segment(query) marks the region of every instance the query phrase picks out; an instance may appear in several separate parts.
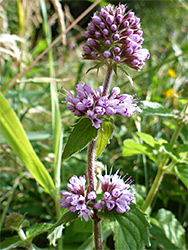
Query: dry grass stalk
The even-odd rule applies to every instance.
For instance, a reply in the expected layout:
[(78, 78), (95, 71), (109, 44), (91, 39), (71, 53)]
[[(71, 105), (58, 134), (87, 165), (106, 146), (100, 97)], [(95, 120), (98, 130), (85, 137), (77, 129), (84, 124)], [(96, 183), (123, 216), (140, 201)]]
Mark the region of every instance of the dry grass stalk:
[(51, 0), (51, 1), (53, 5), (55, 10), (58, 17), (58, 19), (59, 27), (62, 39), (63, 46), (64, 45), (68, 44), (67, 43), (66, 38), (66, 34), (65, 30), (66, 30), (65, 22), (64, 18), (65, 19), (64, 13), (61, 7), (61, 3), (60, 5), (59, 0)]
[(6, 56), (8, 55), (13, 57), (18, 62), (19, 62), (21, 54), (20, 51), (19, 47), (18, 47), (16, 42), (22, 42), (23, 44), (23, 39), (22, 39), (16, 35), (4, 34), (0, 34), (0, 53), (1, 57), (7, 60), (10, 59)]
[[(66, 4), (64, 6), (66, 21), (66, 26), (67, 26), (74, 22), (74, 19), (70, 12), (69, 6)], [(82, 30), (80, 26), (76, 24), (74, 27), (76, 29), (81, 32), (82, 32)]]

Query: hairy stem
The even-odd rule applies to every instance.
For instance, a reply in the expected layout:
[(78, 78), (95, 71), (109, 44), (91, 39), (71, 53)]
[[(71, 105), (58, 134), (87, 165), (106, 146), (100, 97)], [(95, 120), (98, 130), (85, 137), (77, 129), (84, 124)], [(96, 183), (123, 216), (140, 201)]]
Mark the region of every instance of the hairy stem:
[[(96, 191), (95, 182), (95, 151), (96, 139), (90, 142), (88, 149), (88, 161), (87, 165), (88, 175), (88, 181), (89, 183), (87, 192)], [(94, 224), (94, 233), (95, 249), (98, 250), (102, 250), (102, 242), (101, 229), (100, 220), (97, 215), (97, 210), (94, 210), (93, 222)]]
[[(147, 211), (146, 210), (151, 204), (155, 195), (157, 192), (161, 182), (164, 176), (165, 170), (166, 170), (170, 167), (166, 167), (166, 163), (167, 164), (169, 160), (169, 156), (167, 155), (166, 155), (161, 163), (158, 167), (158, 171), (155, 179), (147, 197), (144, 204), (143, 203), (142, 209), (143, 211)], [(177, 139), (180, 131), (181, 131), (182, 125), (183, 124), (177, 124), (176, 130), (175, 130), (173, 135), (170, 141), (169, 145), (173, 146)], [(188, 100), (183, 110), (182, 113), (185, 114), (188, 107)], [(168, 165), (171, 166), (171, 165), (172, 164)]]
[[(96, 191), (95, 182), (95, 149), (97, 137), (96, 139), (91, 141), (88, 148), (88, 161), (87, 165), (88, 177), (88, 184), (89, 182), (87, 193), (88, 193), (92, 191)], [(94, 224), (94, 231), (95, 249), (98, 250), (102, 250), (102, 241), (100, 219), (97, 215), (97, 210), (94, 210), (94, 214), (93, 218)], [(109, 65), (107, 69), (107, 71), (105, 79), (103, 85), (103, 91), (102, 95), (104, 96), (108, 94), (109, 87), (111, 82), (113, 70), (113, 65)]]
[(109, 87), (111, 82), (113, 70), (113, 65), (109, 65), (107, 69), (107, 71), (105, 79), (103, 85), (103, 91), (102, 95), (104, 96), (108, 94)]
[(88, 188), (88, 192), (95, 191), (95, 150), (96, 140), (92, 140), (89, 145), (88, 150), (88, 161), (87, 165), (88, 175), (88, 184), (89, 182)]
[(95, 248), (96, 250), (100, 250), (104, 249), (102, 247), (102, 238), (101, 229), (101, 225), (100, 220), (97, 215), (97, 211), (95, 209), (94, 211), (94, 234)]

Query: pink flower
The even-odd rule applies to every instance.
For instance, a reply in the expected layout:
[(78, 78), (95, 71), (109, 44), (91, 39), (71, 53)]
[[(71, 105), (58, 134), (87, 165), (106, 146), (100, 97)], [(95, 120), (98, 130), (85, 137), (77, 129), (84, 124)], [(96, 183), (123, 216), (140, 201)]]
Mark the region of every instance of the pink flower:
[(99, 129), (103, 120), (103, 115), (113, 115), (117, 114), (125, 117), (129, 117), (136, 113), (142, 110), (136, 105), (141, 101), (137, 98), (134, 98), (134, 96), (126, 94), (120, 94), (120, 90), (117, 86), (113, 88), (108, 96), (102, 96), (103, 89), (102, 85), (95, 91), (88, 85), (82, 82), (83, 83), (76, 83), (76, 92), (77, 96), (75, 97), (70, 91), (66, 91), (63, 87), (62, 89), (67, 93), (67, 95), (61, 94), (65, 97), (66, 101), (61, 101), (64, 103), (68, 103), (67, 108), (74, 113), (77, 117), (84, 116), (88, 117), (92, 120), (92, 125), (97, 129)]

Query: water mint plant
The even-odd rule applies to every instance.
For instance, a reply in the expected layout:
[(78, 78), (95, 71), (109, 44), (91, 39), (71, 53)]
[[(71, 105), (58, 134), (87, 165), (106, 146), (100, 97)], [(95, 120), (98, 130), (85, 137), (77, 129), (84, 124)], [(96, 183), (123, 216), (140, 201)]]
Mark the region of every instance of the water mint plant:
[[(2, 229), (1, 249), (59, 249), (119, 249), (142, 250), (146, 248), (150, 249), (186, 249), (185, 234), (187, 211), (186, 195), (188, 154), (187, 131), (188, 102), (187, 97), (187, 61), (188, 49), (186, 37), (187, 25), (186, 21), (187, 11), (183, 2), (173, 3), (175, 7), (170, 9), (162, 3), (147, 3), (136, 1), (128, 5), (120, 3), (116, 5), (106, 4), (97, 0), (75, 20), (71, 15), (74, 1), (68, 6), (58, 0), (18, 1), (6, 0), (0, 8), (0, 23), (2, 34), (0, 34), (0, 74), (2, 83), (0, 97), (0, 128), (1, 158), (1, 208), (0, 229)], [(84, 32), (79, 32), (79, 41), (75, 35), (77, 31), (68, 33), (73, 28), (83, 31), (78, 25), (80, 20), (97, 5), (97, 9), (91, 16)], [(53, 18), (53, 32), (60, 23), (58, 32), (52, 33), (52, 22), (48, 18), (54, 10), (58, 23)], [(4, 40), (6, 33), (17, 39), (7, 45)], [(131, 82), (132, 88), (125, 86), (124, 76)], [(15, 11), (18, 15), (13, 25), (8, 25), (15, 16)], [(21, 55), (16, 61), (14, 55), (16, 51)], [(97, 69), (97, 73), (90, 74), (90, 69)], [(82, 64), (77, 53), (82, 54)], [(12, 4), (17, 4), (17, 8), (11, 9)], [(108, 165), (115, 165), (107, 172)], [(52, 47), (60, 41), (62, 45)], [(151, 51), (152, 60), (146, 63), (150, 56)], [(29, 29), (31, 22), (36, 25)], [(31, 36), (37, 33), (37, 39)], [(60, 35), (53, 40), (59, 31)], [(30, 39), (32, 44), (26, 44)], [(52, 4), (54, 8), (48, 9)], [(131, 5), (135, 10), (130, 10)], [(90, 86), (91, 81), (94, 88)]]

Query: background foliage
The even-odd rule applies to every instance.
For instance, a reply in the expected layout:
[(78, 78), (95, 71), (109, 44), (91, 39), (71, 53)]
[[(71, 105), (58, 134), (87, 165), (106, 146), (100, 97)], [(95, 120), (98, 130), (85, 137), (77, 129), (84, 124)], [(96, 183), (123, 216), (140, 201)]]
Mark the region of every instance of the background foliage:
[[(1, 188), (0, 208), (2, 213), (1, 222), (1, 241), (11, 236), (17, 237), (15, 233), (5, 228), (4, 223), (5, 216), (13, 212), (23, 214), (31, 226), (35, 224), (46, 223), (44, 232), (42, 225), (33, 231), (31, 227), (26, 232), (33, 240), (34, 244), (39, 248), (54, 249), (54, 246), (50, 246), (46, 231), (57, 219), (57, 203), (54, 199), (58, 190), (65, 188), (68, 180), (73, 174), (80, 175), (84, 174), (87, 162), (86, 149), (75, 154), (66, 161), (61, 161), (61, 150), (70, 133), (70, 126), (77, 121), (65, 105), (59, 103), (57, 92), (62, 86), (66, 89), (70, 90), (75, 88), (75, 82), (80, 79), (94, 87), (101, 85), (105, 72), (103, 68), (97, 73), (93, 70), (86, 74), (92, 63), (82, 60), (82, 47), (85, 41), (84, 32), (91, 15), (87, 15), (76, 25), (29, 71), (20, 78), (16, 84), (11, 85), (13, 77), (27, 69), (35, 59), (61, 32), (53, 2), (49, 1), (8, 0), (0, 2), (0, 86), (2, 93), (6, 99), (1, 98), (1, 105), (6, 106), (7, 117), (14, 120), (4, 128), (1, 124), (0, 132), (4, 135), (9, 128), (12, 133), (11, 138), (0, 136)], [(128, 6), (141, 18), (145, 41), (143, 46), (150, 50), (151, 57), (141, 72), (128, 71), (134, 81), (133, 91), (123, 72), (118, 71), (118, 77), (113, 77), (112, 85), (121, 87), (121, 92), (135, 93), (143, 100), (146, 107), (144, 112), (129, 119), (116, 116), (114, 120), (116, 127), (113, 132), (113, 137), (98, 160), (105, 164), (112, 165), (123, 175), (127, 172), (134, 177), (137, 193), (137, 203), (141, 206), (157, 172), (157, 165), (160, 160), (159, 149), (163, 145), (161, 157), (167, 152), (170, 158), (177, 162), (176, 166), (164, 179), (151, 207), (146, 211), (150, 213), (152, 227), (150, 231), (151, 249), (185, 249), (185, 230), (187, 230), (187, 188), (188, 178), (187, 169), (188, 133), (186, 123), (184, 122), (175, 148), (171, 149), (168, 145), (180, 117), (186, 98), (181, 98), (183, 86), (188, 77), (188, 24), (187, 19), (188, 5), (186, 1), (178, 1), (127, 1)], [(64, 249), (92, 249), (91, 223), (87, 223), (77, 220), (72, 223), (65, 224), (63, 237)], [(94, 1), (65, 1), (61, 2), (65, 21), (64, 30)], [(114, 249), (112, 230), (108, 228), (104, 220), (103, 227), (104, 249)], [(18, 242), (18, 238), (12, 238), (12, 248), (22, 249)], [(156, 102), (163, 106), (148, 107), (147, 102)], [(118, 221), (120, 226), (112, 222), (111, 226), (120, 230), (123, 223)], [(16, 125), (13, 117), (17, 114), (19, 130), (14, 129)], [(6, 242), (2, 244), (2, 249), (12, 249), (7, 247)], [(103, 1), (104, 5), (108, 2), (117, 4), (117, 1)], [(32, 170), (35, 164), (38, 166), (38, 172)], [(69, 157), (68, 153), (64, 151), (64, 160)], [(16, 152), (10, 148), (17, 143)], [(30, 155), (26, 154), (26, 149), (30, 148)], [(49, 241), (54, 242), (53, 234)], [(15, 114), (10, 110), (8, 104), (10, 105)], [(26, 143), (26, 134), (29, 139)], [(39, 234), (37, 230), (44, 233)], [(34, 178), (38, 179), (38, 184)]]

